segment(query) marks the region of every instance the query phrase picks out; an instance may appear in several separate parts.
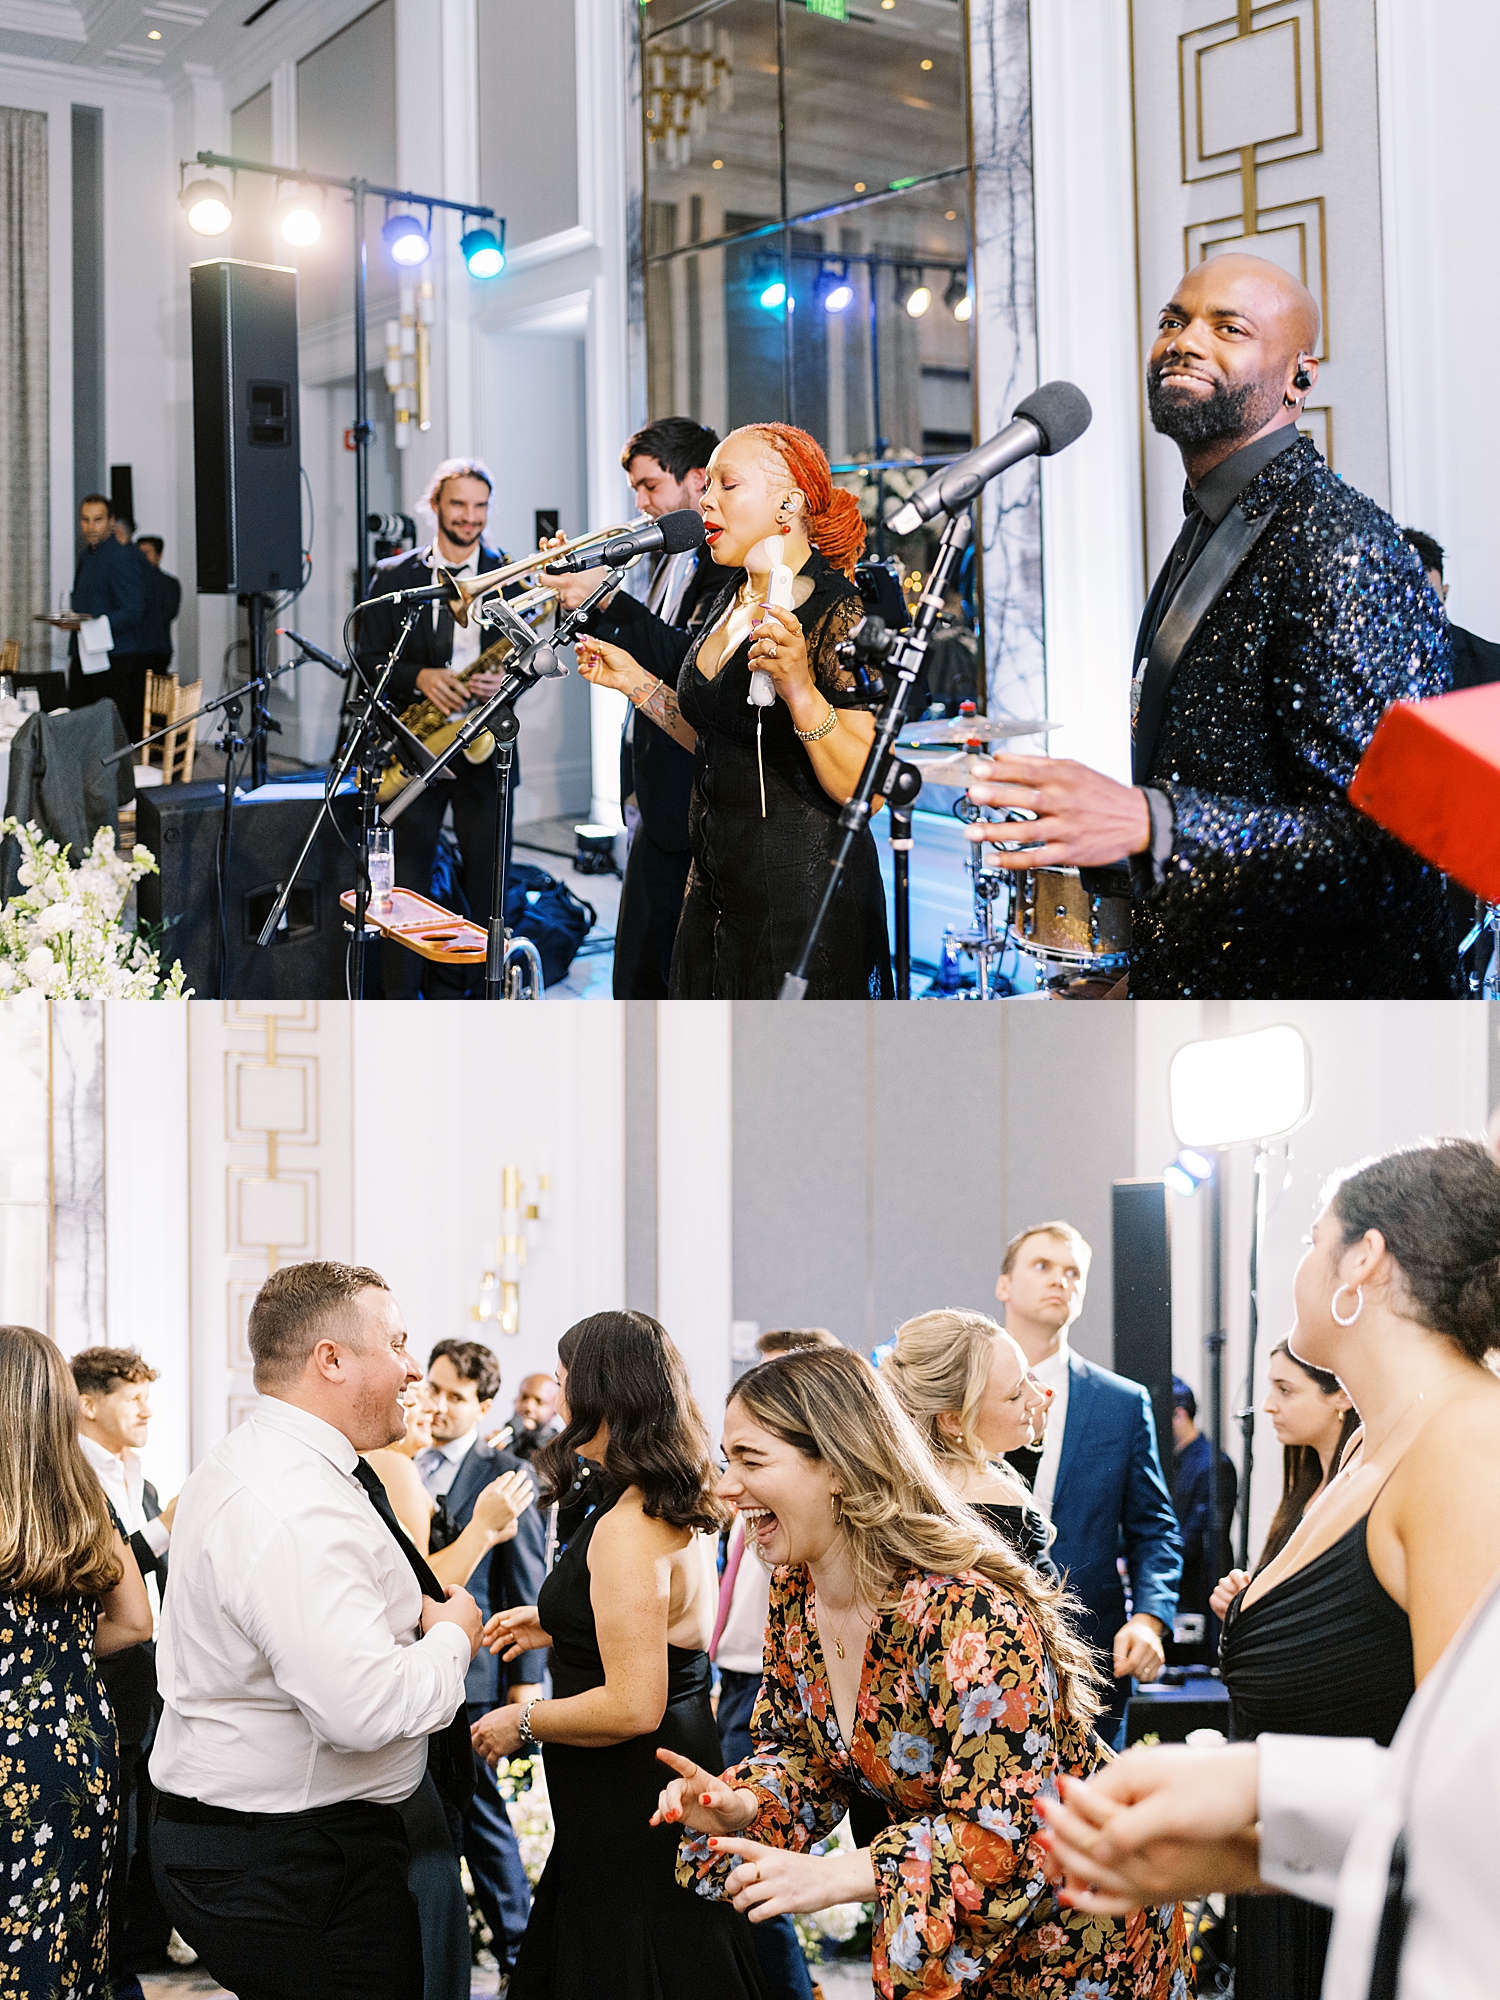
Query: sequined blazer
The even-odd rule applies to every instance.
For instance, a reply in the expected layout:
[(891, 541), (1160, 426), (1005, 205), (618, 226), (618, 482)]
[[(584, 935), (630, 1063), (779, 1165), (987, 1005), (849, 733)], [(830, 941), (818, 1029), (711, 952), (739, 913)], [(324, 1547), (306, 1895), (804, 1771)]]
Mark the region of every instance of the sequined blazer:
[(1171, 855), (1157, 870), (1137, 869), (1129, 991), (1136, 998), (1302, 998), (1445, 997), (1458, 992), (1456, 948), (1440, 876), (1354, 808), (1346, 789), (1387, 705), (1447, 692), (1451, 678), (1450, 647), (1441, 604), (1426, 582), (1420, 561), (1388, 514), (1333, 474), (1307, 439), (1274, 457), (1243, 491), (1239, 504), (1252, 519), (1274, 509), (1274, 518), (1198, 626), (1165, 687), (1144, 692), (1134, 776), (1169, 798), (1175, 823)]

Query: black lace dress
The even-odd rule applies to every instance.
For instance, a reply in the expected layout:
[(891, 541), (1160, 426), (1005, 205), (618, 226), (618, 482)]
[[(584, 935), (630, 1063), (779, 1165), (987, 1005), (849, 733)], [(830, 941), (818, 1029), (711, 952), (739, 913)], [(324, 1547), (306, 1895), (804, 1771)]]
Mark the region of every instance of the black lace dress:
[[(668, 1646), (668, 1707), (655, 1733), (598, 1749), (550, 1743), (543, 1750), (555, 1833), (508, 1991), (513, 2000), (765, 2000), (749, 1920), (724, 1903), (706, 1900), (677, 1886), (675, 1871), (681, 1828), (647, 1824), (671, 1771), (654, 1756), (660, 1745), (718, 1772), (724, 1763), (710, 1700), (711, 1674), (706, 1652)], [(560, 1700), (605, 1684), (590, 1595), (588, 1551), (596, 1526), (620, 1496), (609, 1493), (577, 1529), (538, 1594), (538, 1616), (553, 1642), (550, 1663), (554, 1695)]]
[[(841, 835), (838, 803), (823, 790), (784, 702), (760, 711), (749, 703), (748, 646), (743, 642), (724, 658), (714, 679), (705, 679), (695, 664), (704, 639), (724, 614), (745, 573), (735, 571), (684, 661), (677, 688), (680, 711), (698, 734), (689, 823), (693, 857), (672, 962), (671, 991), (673, 998), (776, 999), (823, 892)], [(890, 998), (892, 983), (883, 886), (874, 838), (867, 827), (858, 837), (821, 936), (806, 997), (820, 999)], [(795, 613), (806, 636), (810, 668), (818, 687), (834, 707), (849, 706), (852, 678), (833, 652), (864, 612), (853, 584), (814, 550), (802, 574), (813, 581), (813, 592)], [(760, 757), (765, 783), (765, 814), (762, 818), (756, 717), (762, 721)]]

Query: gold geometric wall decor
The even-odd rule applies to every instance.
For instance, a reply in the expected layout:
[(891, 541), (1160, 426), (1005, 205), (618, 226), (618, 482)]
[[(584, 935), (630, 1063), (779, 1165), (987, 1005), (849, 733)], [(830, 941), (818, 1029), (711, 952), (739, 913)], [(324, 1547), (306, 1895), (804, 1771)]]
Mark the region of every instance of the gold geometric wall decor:
[(1321, 196), (1257, 210), (1258, 229), (1252, 234), (1246, 232), (1239, 214), (1189, 224), (1184, 231), (1184, 250), (1187, 269), (1215, 255), (1241, 251), (1275, 262), (1306, 286), (1320, 304), (1322, 323), (1317, 359), (1328, 359), (1328, 273), (1325, 203)]
[(1263, 165), (1320, 151), (1323, 143), (1319, 0), (1277, 0), (1259, 7), (1240, 0), (1236, 15), (1178, 36), (1182, 177), (1185, 184), (1247, 168)]

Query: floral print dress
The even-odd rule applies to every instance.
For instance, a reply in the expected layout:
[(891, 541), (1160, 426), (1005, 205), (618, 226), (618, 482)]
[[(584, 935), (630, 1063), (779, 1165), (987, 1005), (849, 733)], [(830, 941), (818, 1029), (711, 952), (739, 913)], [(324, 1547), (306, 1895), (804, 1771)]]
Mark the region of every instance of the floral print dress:
[(109, 2000), (107, 1890), (114, 1833), (117, 1754), (114, 1721), (98, 1675), (92, 1646), (98, 1599), (74, 1593), (50, 1599), (0, 1590), (0, 1880), (0, 1996), (8, 2000)]
[[(1176, 1904), (1118, 1920), (1059, 1906), (1043, 1874), (1036, 1797), (1056, 1795), (1056, 1774), (1087, 1776), (1109, 1755), (1089, 1728), (1059, 1710), (1057, 1681), (1035, 1625), (1010, 1593), (981, 1575), (910, 1575), (895, 1601), (873, 1621), (864, 1660), (851, 1745), (840, 1736), (813, 1614), (814, 1591), (804, 1568), (788, 1565), (773, 1576), (763, 1688), (752, 1718), (753, 1753), (725, 1776), (757, 1794), (761, 1811), (743, 1837), (800, 1851), (830, 1834), (862, 1787), (890, 1809), (894, 1823), (870, 1842), (879, 1895), (871, 1956), (874, 1983), (881, 1995), (994, 1996), (1029, 2000), (1185, 2000), (1187, 1955), (1184, 1919)], [(734, 1860), (712, 1856), (704, 1837), (688, 1833), (679, 1846), (678, 1881), (702, 1895), (718, 1896)]]

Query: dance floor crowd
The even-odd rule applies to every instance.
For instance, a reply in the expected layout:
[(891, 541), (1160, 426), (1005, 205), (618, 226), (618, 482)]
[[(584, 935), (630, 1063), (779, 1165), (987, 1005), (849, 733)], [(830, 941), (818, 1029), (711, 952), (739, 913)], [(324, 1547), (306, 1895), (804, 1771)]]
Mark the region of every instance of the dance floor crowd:
[[(470, 1894), (512, 2000), (810, 2000), (816, 1979), (795, 1920), (836, 1905), (863, 1909), (877, 1993), (1053, 2000), (1180, 2000), (1231, 1952), (1241, 2000), (1479, 1995), (1492, 1990), (1500, 1921), (1500, 1734), (1492, 1694), (1500, 1634), (1500, 1164), (1483, 1144), (1454, 1138), (1354, 1165), (1327, 1188), (1295, 1278), (1291, 1335), (1273, 1352), (1267, 1402), (1284, 1448), (1284, 1497), (1253, 1568), (1228, 1566), (1224, 1518), (1208, 1519), (1192, 1389), (1178, 1382), (1176, 1448), (1165, 1470), (1145, 1389), (1082, 1358), (1067, 1337), (1085, 1303), (1090, 1249), (1068, 1221), (1038, 1222), (998, 1252), (997, 1315), (939, 1307), (908, 1321), (869, 1359), (818, 1327), (769, 1332), (710, 1429), (668, 1331), (642, 1312), (600, 1311), (561, 1336), (553, 1373), (525, 1378), (503, 1418), (497, 1358), (479, 1342), (441, 1340), (419, 1367), (398, 1301), (374, 1269), (312, 1262), (270, 1276), (249, 1315), (259, 1402), (163, 1506), (142, 1471), (153, 1369), (133, 1350), (92, 1348), (72, 1358), (32, 1328), (0, 1327), (0, 1997), (133, 1996), (177, 1935), (241, 1999), (459, 2000), (472, 1968)], [(1120, 1750), (1133, 1689), (1157, 1679), (1192, 1601), (1227, 1691), (1228, 1745)], [(551, 1849), (533, 1886), (509, 1808), (529, 1783), (548, 1801)]]

